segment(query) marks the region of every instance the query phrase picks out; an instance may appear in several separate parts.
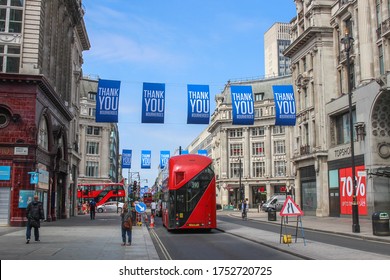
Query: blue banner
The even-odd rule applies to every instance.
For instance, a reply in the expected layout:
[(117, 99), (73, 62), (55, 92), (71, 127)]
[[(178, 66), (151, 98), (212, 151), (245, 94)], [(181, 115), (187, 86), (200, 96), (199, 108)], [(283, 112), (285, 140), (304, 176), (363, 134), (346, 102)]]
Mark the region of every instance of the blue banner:
[(275, 106), (275, 112), (276, 116), (275, 121), (275, 125), (294, 126), (296, 123), (296, 107), (294, 95), (293, 86), (291, 85), (274, 85), (273, 87)]
[(108, 122), (117, 123), (118, 121), (119, 93), (120, 95), (120, 81), (104, 80), (100, 79), (98, 83), (97, 93), (96, 100), (96, 122)]
[(128, 150), (124, 149), (122, 151), (122, 168), (127, 168), (131, 169), (132, 152), (132, 150)]
[(160, 168), (163, 169), (164, 169), (167, 164), (170, 157), (170, 151), (160, 151)]
[(198, 153), (199, 155), (208, 156), (208, 154), (207, 150), (198, 150)]
[(164, 123), (165, 98), (165, 84), (161, 83), (143, 83), (142, 104), (142, 123)]
[(11, 166), (0, 166), (0, 180), (8, 180), (6, 181), (10, 180), (11, 176)]
[(187, 124), (209, 124), (210, 112), (210, 102), (209, 85), (187, 85), (188, 97), (188, 103)]
[(151, 167), (151, 151), (149, 150), (142, 150), (141, 153), (141, 169), (150, 169)]
[(252, 86), (236, 86), (232, 85), (231, 88), (232, 107), (233, 115), (233, 125), (254, 125), (254, 104), (252, 90)]

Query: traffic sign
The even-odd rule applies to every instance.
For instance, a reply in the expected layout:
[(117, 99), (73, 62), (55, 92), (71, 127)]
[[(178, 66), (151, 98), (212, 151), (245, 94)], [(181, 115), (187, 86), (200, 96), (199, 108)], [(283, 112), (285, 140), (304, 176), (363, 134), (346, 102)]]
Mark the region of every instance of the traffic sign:
[(280, 212), (280, 216), (302, 216), (303, 214), (303, 212), (296, 203), (292, 200), (291, 196), (287, 196), (287, 198)]
[(140, 202), (136, 204), (135, 207), (136, 212), (141, 214), (145, 212), (147, 207), (145, 203)]

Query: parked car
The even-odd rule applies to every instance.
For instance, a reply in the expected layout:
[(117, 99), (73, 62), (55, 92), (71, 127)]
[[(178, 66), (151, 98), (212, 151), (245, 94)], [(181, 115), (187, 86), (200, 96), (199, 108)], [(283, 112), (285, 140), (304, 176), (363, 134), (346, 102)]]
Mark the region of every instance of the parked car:
[(123, 207), (124, 203), (120, 202), (112, 201), (111, 202), (107, 202), (101, 205), (97, 206), (97, 212), (101, 213), (104, 212), (121, 212)]
[(261, 206), (263, 211), (267, 212), (270, 210), (280, 211), (284, 204), (286, 200), (286, 195), (284, 195), (276, 194), (278, 195), (274, 195), (267, 201)]

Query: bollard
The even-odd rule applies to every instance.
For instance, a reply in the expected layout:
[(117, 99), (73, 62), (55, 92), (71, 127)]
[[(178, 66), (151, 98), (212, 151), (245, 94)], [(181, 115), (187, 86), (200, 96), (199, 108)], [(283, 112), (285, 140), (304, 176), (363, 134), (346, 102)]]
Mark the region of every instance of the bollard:
[(149, 228), (154, 228), (154, 215), (151, 215), (150, 220), (150, 224)]

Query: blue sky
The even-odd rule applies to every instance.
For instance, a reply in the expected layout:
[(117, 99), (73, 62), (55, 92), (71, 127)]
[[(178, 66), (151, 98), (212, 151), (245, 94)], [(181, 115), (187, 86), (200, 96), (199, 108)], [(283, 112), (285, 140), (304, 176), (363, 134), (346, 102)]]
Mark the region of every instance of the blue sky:
[[(289, 22), (296, 14), (293, 0), (171, 0), (82, 0), (86, 13), (84, 18), (91, 46), (90, 50), (83, 53), (84, 58), (83, 75), (95, 78), (121, 81), (119, 112), (120, 149), (131, 149), (133, 153), (131, 172), (140, 172), (141, 179), (148, 179), (142, 185), (152, 186), (158, 173), (159, 156), (161, 150), (169, 150), (172, 156), (181, 145), (184, 149), (208, 126), (204, 125), (187, 125), (187, 84), (200, 84), (209, 85), (211, 112), (215, 109), (215, 95), (221, 93), (228, 80), (259, 77), (264, 75), (264, 48), (263, 43), (264, 33), (276, 22)], [(141, 124), (142, 88), (143, 82), (165, 83), (165, 124)], [(141, 150), (152, 150), (152, 169), (141, 169)], [(128, 170), (124, 169), (123, 174), (127, 179)]]

